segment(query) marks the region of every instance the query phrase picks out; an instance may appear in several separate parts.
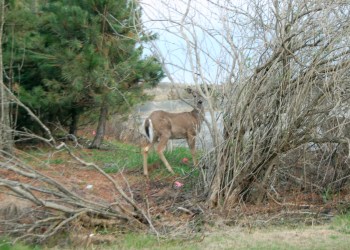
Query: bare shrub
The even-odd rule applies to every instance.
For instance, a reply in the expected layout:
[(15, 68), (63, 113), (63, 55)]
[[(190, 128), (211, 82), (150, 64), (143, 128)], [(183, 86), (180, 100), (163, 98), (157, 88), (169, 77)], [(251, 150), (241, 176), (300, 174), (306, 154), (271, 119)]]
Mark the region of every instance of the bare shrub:
[[(317, 174), (307, 179), (315, 185), (330, 188), (338, 187), (347, 177), (347, 172), (341, 171), (348, 166), (346, 153), (349, 145), (348, 131), (346, 129), (347, 119), (341, 119), (342, 113), (349, 115), (349, 95), (347, 91), (349, 80), (349, 50), (343, 45), (349, 34), (348, 17), (348, 6), (335, 2), (331, 3), (295, 1), (292, 4), (275, 1), (271, 3), (252, 3), (248, 5), (255, 11), (255, 16), (245, 15), (252, 24), (250, 32), (255, 34), (254, 41), (266, 48), (253, 51), (260, 58), (251, 74), (240, 76), (238, 80), (230, 83), (231, 88), (225, 109), (224, 123), (226, 140), (224, 145), (218, 150), (219, 158), (210, 167), (216, 170), (206, 173), (207, 182), (211, 183), (209, 188), (210, 200), (215, 205), (221, 204), (226, 205), (242, 200), (263, 201), (270, 182), (271, 171), (280, 166), (278, 159), (299, 151), (294, 149), (302, 149), (303, 156), (295, 163), (309, 166), (307, 173), (311, 175), (317, 170)], [(233, 13), (238, 13), (238, 9), (232, 6)], [(310, 147), (314, 147), (315, 152), (310, 152)], [(270, 16), (269, 20), (263, 17)]]
[[(304, 185), (307, 181), (318, 190), (330, 189), (339, 190), (347, 184), (349, 161), (349, 107), (350, 93), (349, 89), (350, 49), (349, 4), (342, 1), (267, 0), (237, 1), (180, 1), (182, 5), (172, 4), (167, 1), (160, 1), (167, 10), (160, 13), (156, 20), (164, 20), (157, 28), (177, 39), (167, 44), (169, 48), (166, 52), (156, 44), (153, 48), (163, 65), (169, 79), (174, 83), (174, 77), (170, 72), (184, 71), (189, 74), (208, 104), (207, 111), (211, 117), (205, 121), (211, 135), (213, 148), (208, 149), (203, 153), (201, 177), (199, 185), (211, 206), (231, 207), (243, 201), (260, 202), (271, 195), (272, 189), (287, 181), (283, 174), (303, 171)], [(223, 135), (216, 116), (216, 112), (222, 112), (223, 124)], [(215, 95), (207, 87), (217, 85)], [(185, 59), (180, 59), (181, 52)]]

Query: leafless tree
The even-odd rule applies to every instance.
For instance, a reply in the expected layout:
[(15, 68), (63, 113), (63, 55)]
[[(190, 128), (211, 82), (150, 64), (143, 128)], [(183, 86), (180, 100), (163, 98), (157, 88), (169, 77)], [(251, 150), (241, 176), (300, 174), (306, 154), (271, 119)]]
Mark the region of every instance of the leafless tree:
[[(322, 159), (329, 158), (318, 155), (321, 151), (329, 155), (336, 154), (343, 165), (348, 166), (349, 138), (349, 101), (350, 33), (349, 18), (350, 4), (343, 1), (306, 1), (302, 0), (246, 1), (181, 1), (183, 7), (166, 3), (170, 7), (158, 17), (164, 25), (158, 28), (164, 33), (170, 33), (178, 39), (179, 50), (183, 49), (185, 60), (170, 60), (172, 51), (165, 51), (156, 43), (154, 49), (170, 73), (172, 68), (181, 69), (191, 73), (194, 85), (216, 85), (216, 95), (204, 88), (203, 93), (207, 98), (211, 120), (206, 122), (211, 132), (214, 148), (208, 151), (203, 162), (202, 183), (210, 204), (214, 206), (229, 206), (243, 200), (258, 202), (271, 195), (273, 175), (283, 168), (281, 162), (289, 156), (301, 151), (310, 156), (308, 162), (309, 166), (321, 164)], [(215, 116), (217, 109), (216, 103), (222, 104), (219, 109), (223, 115), (223, 132), (219, 127)], [(222, 134), (224, 141), (220, 140)]]

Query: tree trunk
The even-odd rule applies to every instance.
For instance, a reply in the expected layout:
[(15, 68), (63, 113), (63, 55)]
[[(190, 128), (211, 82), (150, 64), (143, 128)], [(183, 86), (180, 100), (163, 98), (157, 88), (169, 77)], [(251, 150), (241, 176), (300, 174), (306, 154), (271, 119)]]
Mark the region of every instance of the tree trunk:
[(69, 128), (69, 134), (76, 136), (77, 129), (79, 118), (79, 114), (76, 108), (73, 107), (71, 110), (71, 122)]
[(89, 147), (91, 149), (96, 148), (100, 148), (100, 147), (102, 144), (105, 132), (105, 128), (108, 114), (108, 106), (106, 102), (107, 101), (103, 101), (102, 105), (101, 103), (100, 115), (96, 133), (95, 137), (93, 141)]
[(12, 134), (12, 130), (10, 124), (10, 101), (8, 97), (8, 94), (5, 89), (3, 79), (3, 67), (2, 44), (2, 39), (4, 20), (4, 0), (1, 0), (0, 3), (1, 19), (0, 20), (0, 43), (1, 47), (0, 48), (0, 106), (1, 104), (0, 111), (0, 151), (4, 151), (8, 153), (12, 153), (13, 143)]

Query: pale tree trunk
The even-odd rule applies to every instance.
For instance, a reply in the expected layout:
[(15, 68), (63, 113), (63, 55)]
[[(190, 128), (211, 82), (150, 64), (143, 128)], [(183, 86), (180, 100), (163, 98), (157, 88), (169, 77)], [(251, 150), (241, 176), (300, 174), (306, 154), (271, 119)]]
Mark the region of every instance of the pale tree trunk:
[(106, 121), (107, 121), (108, 113), (108, 106), (106, 102), (107, 101), (103, 101), (101, 105), (100, 111), (100, 115), (98, 124), (95, 137), (89, 148), (93, 149), (94, 148), (100, 148), (102, 144), (105, 133)]
[(0, 22), (0, 46), (1, 44), (0, 53), (0, 103), (1, 107), (0, 118), (0, 151), (4, 151), (8, 153), (12, 153), (13, 142), (10, 121), (10, 104), (7, 91), (4, 85), (3, 78), (3, 67), (2, 44), (2, 38), (4, 22), (4, 0), (0, 0), (0, 9), (1, 13)]

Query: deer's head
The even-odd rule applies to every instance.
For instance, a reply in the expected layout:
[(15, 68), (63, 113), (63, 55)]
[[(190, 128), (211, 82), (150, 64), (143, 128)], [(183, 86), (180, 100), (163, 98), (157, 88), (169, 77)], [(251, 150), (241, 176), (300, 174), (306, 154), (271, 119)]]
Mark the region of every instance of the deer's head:
[(196, 105), (196, 107), (198, 110), (199, 111), (203, 111), (203, 104), (202, 106), (203, 101), (202, 97), (198, 92), (198, 91), (191, 89), (193, 88), (188, 87), (187, 89), (186, 87), (186, 91), (194, 97), (194, 101)]

